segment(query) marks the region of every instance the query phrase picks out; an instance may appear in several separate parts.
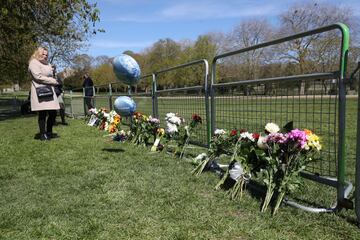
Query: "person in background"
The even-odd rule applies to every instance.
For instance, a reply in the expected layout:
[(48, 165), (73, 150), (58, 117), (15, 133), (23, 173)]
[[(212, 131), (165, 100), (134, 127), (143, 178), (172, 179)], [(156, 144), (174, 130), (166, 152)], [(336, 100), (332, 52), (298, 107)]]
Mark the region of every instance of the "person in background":
[(93, 104), (93, 94), (94, 96), (93, 87), (93, 82), (89, 75), (88, 74), (84, 74), (83, 79), (83, 83), (82, 87), (85, 88), (85, 98), (84, 96), (85, 103), (88, 109), (88, 110), (94, 107)]
[[(55, 87), (55, 92), (58, 98), (59, 103), (60, 107), (59, 113), (61, 118), (61, 124), (64, 125), (68, 125), (68, 124), (65, 120), (65, 106), (63, 98), (63, 82), (56, 74), (56, 66), (54, 65), (52, 65), (53, 71), (53, 77), (58, 81), (58, 85), (56, 86)], [(55, 122), (56, 124), (56, 121)]]
[[(31, 110), (38, 112), (38, 122), (40, 133), (40, 140), (45, 141), (50, 139), (55, 136), (52, 131), (56, 116), (56, 110), (60, 109), (59, 102), (54, 90), (54, 86), (58, 85), (57, 80), (52, 76), (54, 75), (52, 67), (48, 62), (48, 50), (43, 47), (38, 47), (30, 58), (29, 63), (28, 69), (32, 78), (31, 91), (31, 96), (30, 100), (31, 104)], [(36, 88), (44, 87), (49, 86), (53, 93), (52, 95), (44, 98), (38, 97), (37, 93)]]

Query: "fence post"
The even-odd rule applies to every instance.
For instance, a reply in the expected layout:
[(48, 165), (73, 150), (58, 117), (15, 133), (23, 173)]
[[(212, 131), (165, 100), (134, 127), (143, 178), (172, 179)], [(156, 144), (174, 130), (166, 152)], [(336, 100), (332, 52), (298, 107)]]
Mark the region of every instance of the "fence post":
[(210, 103), (210, 113), (211, 121), (210, 125), (211, 129), (211, 135), (214, 133), (215, 129), (216, 116), (215, 101), (215, 93), (213, 85), (215, 83), (216, 73), (216, 58), (214, 58), (212, 64), (211, 72), (212, 76), (211, 75), (210, 90), (210, 98), (211, 102)]
[(96, 95), (95, 86), (92, 86), (93, 90), (93, 96), (92, 97), (93, 105), (96, 109)]
[(112, 102), (112, 85), (113, 84), (109, 83), (109, 110), (111, 111), (113, 109)]
[[(360, 99), (359, 86), (358, 88), (358, 92), (357, 121), (357, 137), (356, 156), (356, 163), (355, 182), (355, 209), (357, 217), (358, 222), (360, 222)], [(360, 72), (358, 75), (358, 85), (360, 82)], [(360, 60), (358, 63), (358, 68), (360, 68)]]
[(70, 90), (70, 110), (72, 118), (74, 118), (73, 107), (73, 92), (74, 91)]
[(156, 76), (153, 72), (152, 75), (153, 78), (152, 83), (152, 101), (153, 115), (154, 117), (159, 118), (158, 113), (158, 106), (157, 95), (156, 90), (157, 92), (156, 80)]
[(349, 30), (347, 26), (340, 23), (339, 27), (342, 32), (342, 39), (340, 64), (339, 89), (339, 107), (338, 105), (339, 111), (339, 127), (338, 131), (339, 137), (338, 145), (339, 143), (338, 152), (338, 176), (337, 199), (340, 205), (345, 199), (345, 190), (346, 186), (345, 179), (345, 169), (346, 149), (345, 134), (346, 112), (346, 84), (345, 79), (347, 63), (349, 43)]
[[(212, 135), (211, 128), (210, 112), (209, 99), (209, 86), (208, 82), (209, 68), (208, 60), (204, 59), (203, 60), (205, 67), (204, 82), (205, 100), (205, 107), (206, 121), (207, 139), (207, 145), (209, 148)], [(211, 84), (210, 85), (211, 87)]]

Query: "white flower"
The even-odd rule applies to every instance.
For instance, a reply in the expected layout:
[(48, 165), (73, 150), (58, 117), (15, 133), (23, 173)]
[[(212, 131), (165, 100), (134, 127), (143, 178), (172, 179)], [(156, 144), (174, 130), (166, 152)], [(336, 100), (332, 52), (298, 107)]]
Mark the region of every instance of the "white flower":
[(182, 121), (179, 117), (175, 116), (172, 117), (167, 120), (169, 123), (180, 125), (182, 122)]
[(167, 120), (169, 118), (176, 116), (175, 114), (170, 112), (171, 113), (167, 113), (165, 119)]
[(178, 130), (178, 129), (176, 125), (175, 124), (167, 123), (167, 125), (166, 132), (171, 134), (179, 131)]
[(262, 136), (259, 136), (258, 143), (257, 141), (257, 146), (261, 149), (267, 149), (268, 146), (267, 146), (266, 142), (267, 138)]
[(226, 131), (223, 129), (216, 129), (214, 132), (215, 135), (221, 135), (226, 134)]
[(267, 125), (266, 123), (265, 129), (267, 132), (272, 133), (276, 133), (280, 131), (280, 129), (278, 125), (274, 123), (268, 123)]
[(109, 116), (109, 113), (104, 112), (104, 116), (105, 118), (109, 118), (110, 114)]
[(243, 139), (248, 139), (253, 142), (255, 141), (255, 140), (252, 135), (252, 134), (248, 132), (244, 132), (240, 134), (240, 138)]
[(96, 114), (97, 113), (97, 109), (96, 108), (93, 108), (89, 109), (89, 112), (93, 114)]
[(207, 154), (206, 153), (202, 153), (198, 155), (195, 159), (195, 160), (200, 161), (204, 160), (205, 158), (206, 160)]
[(125, 135), (126, 134), (124, 130), (120, 130), (119, 134), (121, 135)]

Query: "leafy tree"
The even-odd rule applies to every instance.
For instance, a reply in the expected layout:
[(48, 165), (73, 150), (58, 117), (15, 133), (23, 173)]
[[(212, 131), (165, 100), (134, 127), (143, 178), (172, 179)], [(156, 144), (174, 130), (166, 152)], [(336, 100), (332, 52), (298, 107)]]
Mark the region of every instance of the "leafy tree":
[(112, 65), (108, 63), (104, 63), (92, 69), (91, 72), (91, 76), (94, 82), (94, 85), (106, 85), (110, 83), (112, 83), (116, 81), (116, 77), (113, 71)]
[(69, 0), (57, 1), (35, 0), (22, 1), (8, 0), (2, 2), (0, 14), (0, 58), (4, 61), (1, 61), (0, 66), (2, 73), (0, 77), (0, 82), (13, 82), (24, 81), (27, 74), (27, 62), (35, 47), (39, 45), (44, 45), (51, 46), (50, 49), (55, 55), (54, 60), (59, 56), (59, 61), (72, 58), (65, 55), (71, 53), (78, 47), (80, 43), (86, 40), (89, 35), (103, 30), (95, 28), (95, 24), (99, 19), (99, 11), (96, 7), (96, 4), (91, 4), (84, 0)]
[[(145, 72), (150, 72), (159, 71), (159, 70), (174, 66), (179, 64), (179, 57), (181, 53), (181, 46), (172, 39), (166, 38), (168, 39), (161, 39), (154, 44), (151, 48), (147, 50), (147, 54), (146, 61), (144, 67), (147, 71)], [(158, 78), (158, 82), (159, 88), (170, 87), (175, 87), (177, 83), (174, 79), (174, 72), (169, 72), (171, 73), (161, 74)]]

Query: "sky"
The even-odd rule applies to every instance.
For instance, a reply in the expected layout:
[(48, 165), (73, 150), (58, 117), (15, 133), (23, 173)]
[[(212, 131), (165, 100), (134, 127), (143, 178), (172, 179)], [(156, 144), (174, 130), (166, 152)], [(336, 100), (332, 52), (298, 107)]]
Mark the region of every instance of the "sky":
[[(100, 11), (100, 22), (96, 23), (96, 27), (104, 29), (106, 33), (98, 33), (91, 38), (86, 53), (94, 57), (102, 55), (112, 57), (122, 53), (127, 50), (139, 53), (145, 49), (150, 47), (156, 42), (161, 39), (169, 38), (176, 41), (188, 40), (195, 41), (198, 36), (211, 32), (217, 32), (228, 33), (237, 25), (242, 21), (257, 18), (264, 18), (274, 25), (278, 24), (277, 20), (279, 15), (293, 5), (304, 1), (290, 0), (183, 0), (179, 1), (167, 0), (90, 0), (89, 2), (93, 3), (97, 2), (97, 6)], [(328, 3), (351, 8), (354, 15), (360, 16), (360, 0), (320, 0), (316, 3)]]

